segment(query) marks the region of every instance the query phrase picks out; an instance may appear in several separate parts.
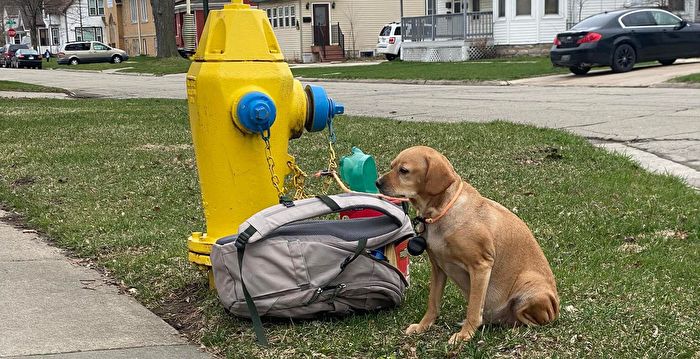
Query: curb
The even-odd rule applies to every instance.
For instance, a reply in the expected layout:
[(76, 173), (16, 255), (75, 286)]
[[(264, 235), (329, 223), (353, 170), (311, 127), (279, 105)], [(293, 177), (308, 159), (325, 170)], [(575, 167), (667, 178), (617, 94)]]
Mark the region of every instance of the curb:
[(509, 86), (512, 84), (508, 81), (496, 81), (492, 80), (480, 81), (456, 80), (413, 80), (391, 79), (334, 79), (295, 77), (298, 80), (306, 82), (327, 82), (350, 83), (370, 83), (374, 84), (378, 83), (389, 84), (402, 84), (425, 85), (451, 85), (474, 86)]

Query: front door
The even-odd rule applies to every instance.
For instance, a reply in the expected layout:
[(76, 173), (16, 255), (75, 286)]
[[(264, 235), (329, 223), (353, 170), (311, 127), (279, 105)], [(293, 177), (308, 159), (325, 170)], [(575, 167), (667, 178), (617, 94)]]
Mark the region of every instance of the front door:
[(319, 46), (323, 46), (330, 45), (330, 17), (329, 19), (330, 5), (328, 4), (313, 4), (313, 17), (314, 39), (314, 45)]

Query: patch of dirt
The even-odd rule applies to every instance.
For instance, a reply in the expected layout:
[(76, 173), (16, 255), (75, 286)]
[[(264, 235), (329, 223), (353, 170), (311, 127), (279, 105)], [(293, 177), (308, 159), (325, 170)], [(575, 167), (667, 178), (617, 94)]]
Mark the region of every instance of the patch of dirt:
[(620, 252), (627, 253), (639, 253), (641, 252), (646, 248), (644, 247), (634, 243), (626, 243), (618, 247), (618, 251)]
[(551, 161), (560, 160), (564, 157), (561, 152), (560, 148), (549, 146), (545, 147), (536, 149), (529, 154), (521, 157), (516, 160), (521, 164), (528, 165), (540, 165), (546, 161)]
[(30, 185), (35, 183), (35, 178), (30, 176), (24, 176), (15, 180), (11, 183), (11, 187), (14, 188), (22, 187)]
[(191, 149), (193, 145), (189, 144), (166, 145), (158, 144), (146, 144), (139, 147), (137, 149), (152, 151), (163, 151), (170, 152), (174, 151)]
[(171, 294), (166, 298), (160, 306), (150, 310), (180, 332), (192, 340), (196, 341), (201, 329), (204, 327), (202, 310), (194, 303), (200, 302), (200, 297), (199, 293), (202, 289), (200, 285), (193, 283)]

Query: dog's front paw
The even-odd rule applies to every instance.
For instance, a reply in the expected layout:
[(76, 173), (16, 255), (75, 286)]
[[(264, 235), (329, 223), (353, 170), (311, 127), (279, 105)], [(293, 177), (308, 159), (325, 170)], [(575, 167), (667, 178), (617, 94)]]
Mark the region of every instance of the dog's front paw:
[(409, 325), (405, 332), (406, 335), (417, 334), (419, 334), (425, 332), (428, 328), (429, 327), (419, 324), (413, 324)]
[(464, 342), (468, 341), (472, 338), (473, 334), (474, 333), (465, 333), (461, 331), (452, 335), (448, 342), (451, 345), (459, 344), (460, 342)]

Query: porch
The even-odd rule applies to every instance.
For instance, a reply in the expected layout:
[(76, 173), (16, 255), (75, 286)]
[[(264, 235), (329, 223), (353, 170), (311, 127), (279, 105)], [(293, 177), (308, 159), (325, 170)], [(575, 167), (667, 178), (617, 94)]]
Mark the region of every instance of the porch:
[(403, 39), (401, 54), (402, 60), (409, 61), (436, 62), (462, 61), (486, 58), (495, 56), (495, 50), (493, 38), (493, 11), (476, 11), (451, 14), (434, 14), (425, 16), (407, 17), (402, 17), (402, 27)]
[(325, 25), (313, 25), (313, 44), (311, 48), (312, 53), (320, 62), (337, 61), (341, 61), (346, 58), (345, 45), (345, 36), (341, 28), (340, 23), (329, 26)]

